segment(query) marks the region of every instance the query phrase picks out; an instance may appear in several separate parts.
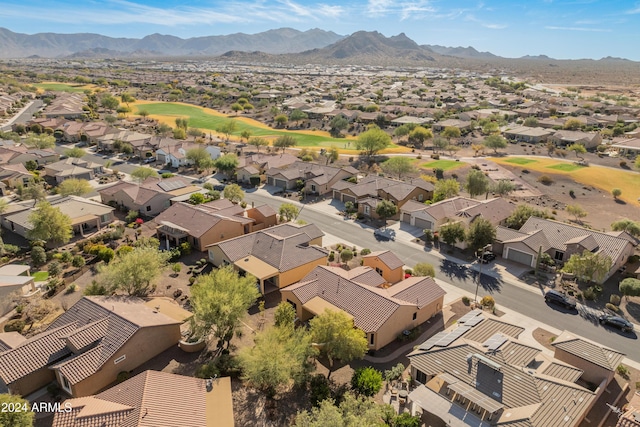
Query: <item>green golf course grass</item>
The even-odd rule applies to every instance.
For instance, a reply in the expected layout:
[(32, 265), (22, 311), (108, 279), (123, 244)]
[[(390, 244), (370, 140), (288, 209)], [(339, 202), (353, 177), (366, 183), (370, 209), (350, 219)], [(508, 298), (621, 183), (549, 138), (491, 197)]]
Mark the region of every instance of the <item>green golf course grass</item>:
[(504, 162), (516, 164), (520, 165), (524, 165), (537, 162), (537, 160), (524, 158), (518, 157), (510, 157), (508, 158), (503, 160)]
[(451, 160), (437, 160), (421, 164), (421, 167), (426, 168), (434, 168), (441, 169), (445, 171), (461, 167), (467, 164), (459, 161)]
[[(187, 105), (176, 103), (160, 102), (162, 103), (140, 103), (132, 106), (135, 114), (144, 109), (151, 117), (159, 119), (167, 119), (163, 121), (173, 127), (175, 118), (182, 117), (187, 117), (189, 126), (203, 130), (215, 131), (223, 124), (231, 120), (235, 121), (237, 126), (232, 135), (239, 136), (246, 130), (250, 132), (252, 136), (257, 136), (272, 140), (282, 135), (290, 135), (296, 138), (298, 147), (329, 147), (334, 146), (342, 150), (350, 150), (355, 151), (355, 140), (344, 138), (333, 138), (329, 136), (317, 135), (310, 131), (283, 130), (271, 128), (255, 120), (241, 117), (235, 118), (222, 115), (212, 114), (206, 111), (201, 107)], [(394, 144), (392, 144), (383, 152), (400, 151), (406, 151)]]
[(45, 91), (50, 91), (73, 92), (82, 92), (87, 89), (91, 89), (91, 87), (84, 85), (75, 84), (57, 83), (37, 83), (39, 84), (34, 84), (34, 86)]
[(558, 170), (566, 172), (570, 172), (586, 167), (584, 166), (573, 163), (560, 163), (558, 164), (557, 164), (546, 166), (546, 168)]

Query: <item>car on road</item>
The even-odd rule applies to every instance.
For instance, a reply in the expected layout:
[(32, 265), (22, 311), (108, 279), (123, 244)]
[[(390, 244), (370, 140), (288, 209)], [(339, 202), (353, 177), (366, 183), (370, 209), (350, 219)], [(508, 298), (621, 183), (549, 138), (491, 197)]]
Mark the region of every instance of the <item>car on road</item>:
[(172, 174), (173, 172), (169, 170), (167, 170), (161, 169), (163, 170), (159, 170), (156, 172), (160, 175), (167, 174)]
[(486, 264), (496, 259), (496, 255), (494, 253), (490, 252), (486, 252), (480, 256), (479, 259), (481, 263)]
[(544, 297), (546, 302), (551, 303), (557, 304), (563, 306), (568, 309), (577, 309), (577, 304), (575, 299), (558, 291), (554, 290), (550, 290), (545, 293)]
[(605, 313), (599, 316), (599, 321), (601, 324), (611, 326), (619, 329), (625, 332), (629, 332), (633, 331), (634, 327), (632, 323), (625, 319), (619, 316)]

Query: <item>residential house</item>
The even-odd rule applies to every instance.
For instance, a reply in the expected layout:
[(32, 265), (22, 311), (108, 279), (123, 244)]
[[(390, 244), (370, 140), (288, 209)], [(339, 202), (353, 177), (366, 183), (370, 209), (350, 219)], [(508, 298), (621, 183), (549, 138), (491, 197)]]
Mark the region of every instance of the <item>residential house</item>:
[(331, 188), (333, 192), (333, 198), (345, 202), (351, 202), (358, 205), (358, 211), (364, 215), (370, 217), (377, 218), (375, 211), (377, 204), (380, 200), (385, 200), (390, 201), (398, 207), (398, 213), (404, 204), (412, 200), (416, 200), (420, 202), (428, 200), (433, 197), (433, 191), (434, 187), (432, 183), (419, 179), (413, 179), (409, 181), (401, 181), (372, 175), (368, 175), (356, 183), (350, 182), (345, 180), (336, 182)]
[(0, 166), (0, 180), (5, 186), (5, 188), (15, 188), (19, 186), (27, 186), (29, 182), (34, 176), (25, 168), (23, 164), (19, 163), (20, 164), (5, 164)]
[(503, 131), (503, 134), (506, 139), (516, 142), (522, 142), (534, 144), (544, 142), (555, 133), (553, 131), (542, 128), (522, 126), (517, 126)]
[(104, 173), (103, 165), (78, 158), (73, 158), (72, 157), (49, 164), (45, 166), (45, 175), (51, 177), (55, 177), (56, 182), (60, 183), (69, 178), (92, 180), (98, 175)]
[[(548, 356), (540, 349), (517, 340), (525, 328), (483, 316), (481, 311), (476, 309), (459, 319), (456, 325), (449, 330), (438, 333), (420, 345), (409, 356), (412, 377), (419, 385), (409, 395), (409, 400), (423, 410), (436, 416), (453, 427), (461, 427), (472, 425), (481, 427), (500, 426), (520, 426), (541, 427), (558, 426), (577, 427), (581, 424), (597, 400), (605, 391), (607, 382), (597, 382), (595, 392), (588, 388), (586, 376), (590, 375), (582, 364), (574, 365), (561, 358)], [(620, 360), (619, 353), (612, 352), (616, 360)]]
[(404, 268), (403, 270), (404, 263), (392, 252), (388, 250), (384, 251), (378, 251), (362, 256), (363, 266), (371, 267), (373, 269), (389, 283), (394, 284), (400, 282), (404, 277)]
[(266, 205), (261, 206), (247, 210), (225, 199), (221, 199), (206, 204), (194, 205), (182, 202), (175, 203), (157, 216), (153, 221), (158, 225), (156, 230), (158, 238), (167, 248), (176, 247), (185, 242), (189, 242), (193, 248), (199, 251), (205, 251), (208, 246), (221, 241), (244, 235), (263, 228), (274, 226), (277, 221), (276, 211)]
[(238, 182), (245, 183), (251, 183), (251, 178), (255, 178), (260, 177), (261, 181), (263, 181), (267, 178), (263, 176), (267, 170), (274, 168), (285, 168), (299, 160), (297, 157), (290, 154), (284, 153), (280, 155), (258, 154), (247, 155), (239, 158), (239, 165), (236, 171), (236, 178)]
[(150, 177), (140, 184), (121, 181), (109, 187), (99, 190), (102, 203), (122, 209), (138, 211), (142, 215), (148, 217), (153, 217), (161, 213), (171, 205), (173, 200), (187, 197), (196, 192), (202, 191), (200, 187), (193, 185), (183, 177), (175, 176), (170, 178)]
[(300, 280), (317, 266), (325, 264), (328, 253), (321, 247), (323, 233), (317, 226), (310, 224), (299, 226), (289, 223), (280, 225), (214, 244), (208, 247), (209, 261), (217, 267), (231, 265), (243, 274), (247, 273), (255, 276), (259, 284), (260, 291), (264, 294), (286, 287)]
[(612, 266), (603, 279), (605, 281), (627, 262), (628, 258), (633, 254), (637, 241), (625, 232), (602, 232), (556, 221), (534, 217), (530, 217), (520, 230), (515, 230), (499, 226), (493, 248), (494, 252), (502, 254), (503, 258), (518, 262), (535, 268), (539, 252), (548, 253), (555, 262), (561, 264), (565, 262), (574, 254), (579, 254), (586, 250), (598, 254), (608, 256), (612, 262)]
[(220, 157), (221, 152), (219, 147), (211, 145), (206, 145), (183, 141), (177, 144), (159, 148), (156, 152), (156, 157), (161, 163), (168, 164), (175, 168), (192, 165), (194, 162), (186, 157), (188, 151), (195, 148), (204, 147), (212, 159), (214, 160)]
[(584, 145), (588, 149), (593, 149), (602, 143), (602, 136), (598, 133), (588, 133), (579, 131), (559, 130), (552, 135), (549, 139), (558, 145), (563, 146), (569, 146), (576, 143)]
[(339, 181), (357, 175), (358, 171), (351, 166), (342, 168), (317, 164), (308, 162), (297, 161), (285, 167), (270, 168), (266, 172), (267, 184), (282, 188), (284, 190), (291, 190), (296, 188), (299, 180), (304, 183), (304, 193), (317, 194), (323, 195), (331, 191), (332, 185)]
[(233, 427), (234, 423), (230, 376), (212, 379), (202, 379), (165, 372), (147, 370), (96, 395), (65, 400), (63, 406), (66, 410), (55, 412), (52, 427), (82, 427), (86, 426), (115, 427), (129, 426), (134, 427), (162, 426), (167, 427)]
[[(282, 289), (282, 300), (292, 304), (300, 321), (305, 321), (314, 316), (321, 314), (326, 310), (342, 311), (352, 318), (355, 326), (365, 332), (370, 350), (377, 350), (392, 342), (405, 331), (415, 328), (441, 312), (445, 293), (431, 277), (410, 277), (394, 284), (390, 283), (376, 271), (375, 267), (363, 266), (347, 271), (339, 267), (319, 265), (297, 283)], [(385, 268), (378, 258), (369, 258), (370, 263)]]
[(634, 158), (640, 153), (640, 138), (621, 138), (613, 141), (610, 147), (618, 151), (619, 155), (624, 156), (630, 156)]
[(57, 118), (62, 117), (68, 119), (75, 119), (84, 117), (86, 113), (83, 108), (86, 104), (85, 99), (85, 95), (82, 93), (55, 92), (55, 96), (49, 104), (45, 106), (44, 110), (39, 114), (45, 118)]
[(405, 204), (401, 210), (401, 221), (420, 228), (434, 232), (446, 223), (460, 221), (468, 225), (479, 217), (485, 218), (495, 226), (502, 224), (509, 217), (516, 207), (514, 203), (502, 198), (495, 198), (487, 200), (479, 200), (457, 196), (453, 198), (444, 200), (430, 205), (426, 205), (412, 201)]
[(89, 396), (115, 382), (120, 372), (129, 372), (169, 348), (176, 345), (181, 337), (180, 327), (192, 314), (176, 305), (172, 300), (154, 299), (147, 301), (139, 298), (119, 296), (85, 296), (63, 313), (42, 332), (29, 338), (16, 346), (0, 353), (0, 384), (5, 387), (13, 394), (28, 395), (55, 380), (63, 391), (73, 397)]
[(440, 122), (436, 122), (432, 124), (432, 129), (437, 132), (441, 132), (447, 127), (454, 127), (459, 129), (463, 133), (471, 129), (471, 121), (460, 120), (456, 119), (448, 119)]
[(151, 144), (152, 135), (126, 130), (116, 130), (113, 132), (107, 133), (102, 136), (97, 138), (97, 144), (98, 150), (107, 151), (114, 151), (114, 142), (119, 141), (122, 143), (127, 143), (131, 145), (134, 151), (133, 153), (141, 158), (145, 158), (148, 152), (153, 152), (154, 148)]
[[(101, 229), (114, 221), (114, 208), (91, 200), (76, 196), (71, 195), (66, 197), (54, 196), (46, 199), (53, 207), (57, 208), (64, 214), (70, 217), (73, 231), (74, 234), (83, 236), (87, 233), (93, 232)], [(7, 210), (0, 215), (0, 221), (3, 227), (16, 233), (24, 238), (28, 238), (28, 233), (33, 227), (29, 221), (29, 217), (36, 207), (37, 203), (35, 200), (30, 200), (11, 204)]]
[(108, 124), (103, 122), (82, 122), (68, 121), (58, 127), (62, 132), (62, 137), (66, 142), (71, 143), (83, 142), (92, 143), (97, 143), (99, 138), (114, 130), (110, 128)]
[(28, 265), (9, 264), (0, 267), (0, 316), (3, 316), (14, 308), (14, 299), (30, 296), (36, 292), (34, 280), (29, 274), (30, 268)]
[(0, 148), (0, 163), (7, 164), (24, 164), (29, 161), (34, 161), (39, 167), (59, 160), (59, 156), (53, 149), (44, 149), (30, 148), (23, 145), (17, 145), (12, 141), (1, 145)]

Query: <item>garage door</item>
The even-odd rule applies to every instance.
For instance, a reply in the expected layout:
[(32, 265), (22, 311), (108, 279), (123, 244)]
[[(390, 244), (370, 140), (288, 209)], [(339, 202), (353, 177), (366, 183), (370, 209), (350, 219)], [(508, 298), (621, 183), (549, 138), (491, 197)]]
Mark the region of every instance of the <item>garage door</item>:
[(406, 223), (410, 224), (410, 221), (411, 217), (410, 213), (403, 213), (401, 217), (401, 221)]
[(431, 230), (433, 225), (431, 221), (425, 220), (426, 219), (415, 218), (415, 226), (422, 229), (427, 229)]
[(275, 182), (275, 186), (285, 189), (286, 189), (286, 182), (287, 181), (283, 180), (276, 179)]
[(274, 185), (274, 179), (272, 177), (268, 177), (267, 180), (267, 184), (270, 185)]
[(512, 260), (532, 267), (533, 258), (533, 254), (528, 254), (508, 247), (507, 259)]

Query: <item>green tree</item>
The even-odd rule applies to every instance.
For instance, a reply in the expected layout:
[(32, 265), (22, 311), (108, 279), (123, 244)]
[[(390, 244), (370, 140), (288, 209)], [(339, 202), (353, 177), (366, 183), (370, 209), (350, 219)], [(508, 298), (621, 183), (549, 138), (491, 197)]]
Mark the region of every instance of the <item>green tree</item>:
[(368, 344), (365, 333), (361, 330), (354, 327), (353, 320), (342, 311), (326, 310), (309, 321), (311, 334), (314, 343), (316, 343), (320, 350), (320, 354), (328, 359), (329, 365), (328, 379), (331, 375), (334, 365), (334, 361), (339, 360), (343, 362), (348, 362), (354, 359), (359, 359), (363, 357), (368, 349)]
[(41, 149), (53, 148), (55, 145), (55, 138), (51, 135), (46, 134), (42, 134), (28, 133), (24, 140), (24, 144), (28, 147), (32, 148)]
[(173, 130), (168, 124), (164, 123), (160, 123), (157, 127), (157, 133), (161, 136), (168, 136), (172, 131)]
[(102, 107), (108, 110), (113, 111), (117, 109), (120, 103), (118, 99), (110, 94), (106, 94), (100, 98), (100, 103)]
[(269, 145), (269, 143), (265, 138), (259, 137), (252, 137), (248, 139), (248, 144), (255, 147), (258, 152), (260, 152), (260, 147)]
[(471, 249), (477, 251), (487, 245), (493, 243), (496, 237), (496, 228), (486, 219), (482, 217), (479, 217), (470, 224), (466, 234), (466, 239)]
[(369, 158), (375, 155), (380, 151), (386, 148), (391, 142), (391, 138), (388, 134), (378, 127), (374, 126), (359, 135), (356, 144), (356, 148), (362, 152), (362, 154)]
[(284, 127), (284, 126), (288, 121), (288, 117), (284, 114), (279, 114), (275, 116), (274, 119), (277, 125), (277, 127)]
[(133, 102), (137, 101), (136, 100), (131, 94), (127, 92), (123, 92), (120, 97), (122, 102), (125, 103), (129, 108), (129, 103)]
[(30, 239), (47, 241), (57, 246), (68, 242), (73, 235), (71, 218), (67, 215), (61, 212), (59, 208), (53, 206), (44, 200), (36, 204), (36, 206), (29, 215), (27, 221), (32, 228), (26, 232)]
[(482, 171), (475, 169), (471, 169), (467, 176), (465, 186), (468, 192), (472, 198), (476, 196), (488, 192), (490, 182), (486, 175)]
[(382, 169), (387, 173), (397, 175), (399, 180), (403, 175), (416, 171), (416, 169), (411, 158), (402, 156), (395, 156), (381, 164)]
[(354, 390), (357, 394), (369, 397), (372, 397), (378, 393), (382, 387), (382, 373), (373, 367), (359, 367), (354, 372), (351, 379), (351, 389)]
[(144, 119), (142, 120), (146, 120), (147, 118), (150, 114), (148, 110), (144, 109), (140, 109), (139, 111), (138, 109), (138, 114)]
[(43, 182), (34, 178), (29, 178), (27, 185), (25, 186), (20, 183), (16, 187), (16, 192), (19, 196), (21, 200), (33, 200), (40, 201), (45, 199), (47, 195)]
[(289, 328), (293, 329), (295, 325), (296, 311), (292, 304), (285, 301), (281, 301), (277, 306), (274, 313), (274, 318), (275, 326), (279, 328)]
[(499, 149), (505, 149), (508, 145), (507, 141), (503, 137), (499, 135), (494, 134), (486, 137), (483, 142), (484, 146), (488, 148), (493, 149), (495, 154), (497, 154)]
[(130, 175), (138, 181), (141, 182), (151, 177), (158, 177), (157, 172), (153, 169), (149, 167), (144, 166), (140, 166), (133, 170), (132, 174)]
[(144, 297), (155, 290), (157, 280), (161, 277), (162, 273), (166, 268), (171, 255), (170, 251), (160, 251), (157, 247), (151, 246), (139, 246), (128, 252), (122, 252), (108, 264), (104, 264), (98, 267), (98, 271), (97, 282), (111, 292), (122, 291), (129, 295), (133, 296)]
[(565, 209), (566, 209), (567, 213), (575, 217), (575, 220), (578, 221), (582, 222), (581, 219), (587, 216), (587, 212), (579, 205), (575, 204), (577, 205), (567, 205)]
[(308, 114), (298, 109), (294, 109), (290, 114), (288, 119), (296, 123), (296, 126), (299, 126), (299, 122), (308, 119)]
[(578, 279), (586, 282), (593, 281), (597, 283), (601, 283), (608, 272), (611, 269), (612, 261), (610, 257), (601, 253), (593, 253), (585, 249), (582, 254), (574, 253), (565, 264), (562, 269), (563, 271), (574, 274)]
[(193, 205), (197, 205), (202, 204), (206, 202), (206, 198), (204, 194), (196, 192), (197, 193), (194, 193), (189, 196), (188, 203), (192, 204)]
[(518, 230), (523, 226), (530, 217), (549, 218), (549, 216), (547, 212), (543, 210), (537, 209), (525, 204), (519, 204), (516, 208), (512, 213), (506, 220), (507, 227)]
[(409, 124), (403, 124), (395, 129), (393, 135), (399, 140), (406, 136), (408, 136), (411, 132), (416, 126), (410, 127)]
[(491, 186), (491, 191), (497, 195), (501, 197), (506, 196), (515, 190), (515, 186), (510, 180), (504, 179), (500, 179)]
[(340, 115), (335, 115), (329, 124), (330, 126), (330, 135), (334, 137), (341, 137), (341, 132), (349, 127), (349, 122), (344, 116)]
[(226, 121), (217, 129), (218, 132), (223, 134), (225, 136), (225, 140), (227, 143), (230, 139), (231, 134), (235, 132), (237, 128), (237, 122), (234, 120), (230, 119)]
[(259, 295), (256, 285), (256, 278), (251, 275), (241, 277), (232, 265), (214, 270), (208, 274), (199, 276), (191, 289), (191, 299), (194, 315), (193, 332), (204, 339), (208, 338), (212, 330), (220, 348), (228, 348), (236, 328), (249, 309), (256, 301)]
[(310, 411), (303, 411), (296, 416), (294, 427), (385, 427), (383, 419), (388, 412), (388, 406), (378, 405), (372, 399), (364, 397), (357, 397), (350, 393), (346, 393), (342, 401), (338, 407), (332, 399), (326, 399), (321, 402), (319, 406), (314, 408)]
[(616, 221), (610, 225), (613, 231), (624, 231), (630, 234), (635, 237), (640, 237), (640, 222), (633, 221), (627, 218), (623, 218), (623, 219)]
[(529, 127), (537, 127), (539, 123), (537, 118), (535, 117), (529, 117), (525, 119), (523, 125)]
[(211, 154), (207, 151), (205, 147), (201, 145), (190, 149), (186, 151), (185, 156), (186, 159), (192, 162), (197, 170), (200, 171), (205, 170), (207, 166), (210, 168), (212, 164)]
[(292, 220), (298, 216), (299, 210), (296, 206), (291, 203), (282, 203), (279, 208), (279, 215), (280, 221), (288, 222)]
[(173, 138), (176, 139), (181, 140), (185, 140), (187, 136), (186, 132), (184, 129), (180, 128), (177, 128), (173, 129)]
[(271, 327), (264, 331), (257, 333), (254, 347), (244, 347), (239, 353), (239, 362), (242, 369), (242, 378), (250, 385), (257, 389), (263, 391), (270, 399), (279, 392), (287, 390), (292, 383), (301, 384), (306, 380), (307, 374), (314, 368), (310, 360), (317, 353), (311, 343), (310, 334), (303, 328)]
[(239, 103), (235, 103), (231, 105), (231, 109), (236, 113), (236, 117), (237, 116), (239, 112), (244, 110), (244, 106)]
[(465, 236), (465, 232), (464, 225), (460, 222), (455, 222), (442, 225), (439, 230), (440, 240), (441, 240), (450, 246), (454, 246), (458, 242), (464, 240)]
[(233, 176), (239, 164), (238, 158), (235, 154), (231, 153), (232, 154), (226, 154), (222, 156), (215, 160), (215, 168), (229, 177), (229, 178)]
[(375, 212), (384, 223), (386, 228), (386, 220), (391, 217), (397, 214), (397, 206), (391, 202), (386, 200), (382, 200), (377, 204)]
[(574, 152), (577, 158), (581, 159), (579, 160), (584, 160), (584, 158), (579, 155), (587, 153), (586, 152), (586, 150), (585, 146), (579, 143), (575, 143), (571, 145), (570, 145), (567, 149)]
[(66, 149), (64, 152), (65, 155), (72, 158), (81, 158), (87, 153), (82, 148), (78, 147), (74, 147), (72, 148)]
[(58, 194), (65, 196), (72, 195), (79, 196), (90, 193), (93, 189), (88, 181), (84, 179), (70, 178), (63, 181), (63, 182), (58, 185), (57, 190)]
[(571, 118), (564, 122), (563, 129), (568, 130), (573, 130), (571, 131), (579, 130), (582, 126), (582, 122), (579, 120), (575, 118)]
[(223, 192), (224, 198), (230, 201), (235, 204), (239, 203), (243, 200), (245, 195), (241, 188), (238, 184), (230, 184), (225, 187)]
[(630, 296), (640, 296), (640, 280), (633, 278), (624, 278), (619, 284), (619, 290), (621, 294), (625, 296), (628, 302)]
[(433, 135), (432, 131), (421, 126), (417, 126), (409, 133), (408, 140), (409, 144), (413, 144), (417, 148), (421, 148), (424, 146), (424, 142), (429, 139), (433, 139)]
[(43, 247), (39, 246), (33, 246), (32, 250), (31, 251), (31, 259), (32, 261), (35, 266), (40, 266), (46, 263), (47, 257), (46, 258), (46, 253)]
[(615, 200), (616, 200), (621, 196), (622, 192), (622, 190), (618, 188), (613, 188), (611, 192)]
[(0, 413), (0, 427), (33, 427), (36, 413), (31, 410), (31, 406), (29, 402), (18, 395), (14, 395), (4, 393), (0, 395), (0, 406), (4, 409), (10, 408), (14, 410), (2, 410)]
[(396, 415), (392, 421), (391, 426), (394, 427), (420, 427), (421, 421), (419, 416), (411, 416), (411, 414), (407, 412), (403, 412), (402, 414)]
[(241, 141), (244, 140), (248, 142), (250, 140), (252, 133), (250, 130), (246, 129), (242, 131), (241, 131), (240, 135)]
[(448, 140), (442, 137), (435, 137), (433, 141), (433, 148), (434, 154), (436, 154), (440, 151), (444, 150), (449, 144)]
[(445, 138), (450, 141), (453, 138), (458, 138), (461, 136), (461, 132), (459, 128), (452, 126), (446, 126), (443, 131), (441, 135)]
[(446, 179), (437, 181), (434, 186), (434, 191), (433, 202), (437, 202), (451, 198), (457, 196), (459, 193), (460, 187), (458, 181), (454, 179)]
[(338, 148), (333, 145), (332, 145), (329, 150), (326, 150), (322, 149), (321, 151), (321, 155), (325, 157), (326, 161), (326, 166), (327, 164), (336, 162), (339, 158), (339, 152)]
[(297, 146), (297, 142), (296, 138), (291, 135), (281, 135), (273, 142), (273, 146), (278, 149), (282, 149), (282, 153), (284, 153), (285, 149), (291, 147)]
[(428, 263), (424, 262), (423, 263), (419, 263), (414, 266), (413, 270), (413, 274), (414, 276), (425, 277), (435, 277), (435, 270), (434, 266)]
[(343, 263), (347, 263), (349, 261), (353, 259), (353, 252), (349, 249), (344, 248), (340, 253), (340, 258)]
[(176, 128), (177, 127), (178, 129), (182, 129), (186, 132), (188, 128), (188, 124), (189, 120), (188, 118), (183, 118), (179, 117), (175, 119)]

